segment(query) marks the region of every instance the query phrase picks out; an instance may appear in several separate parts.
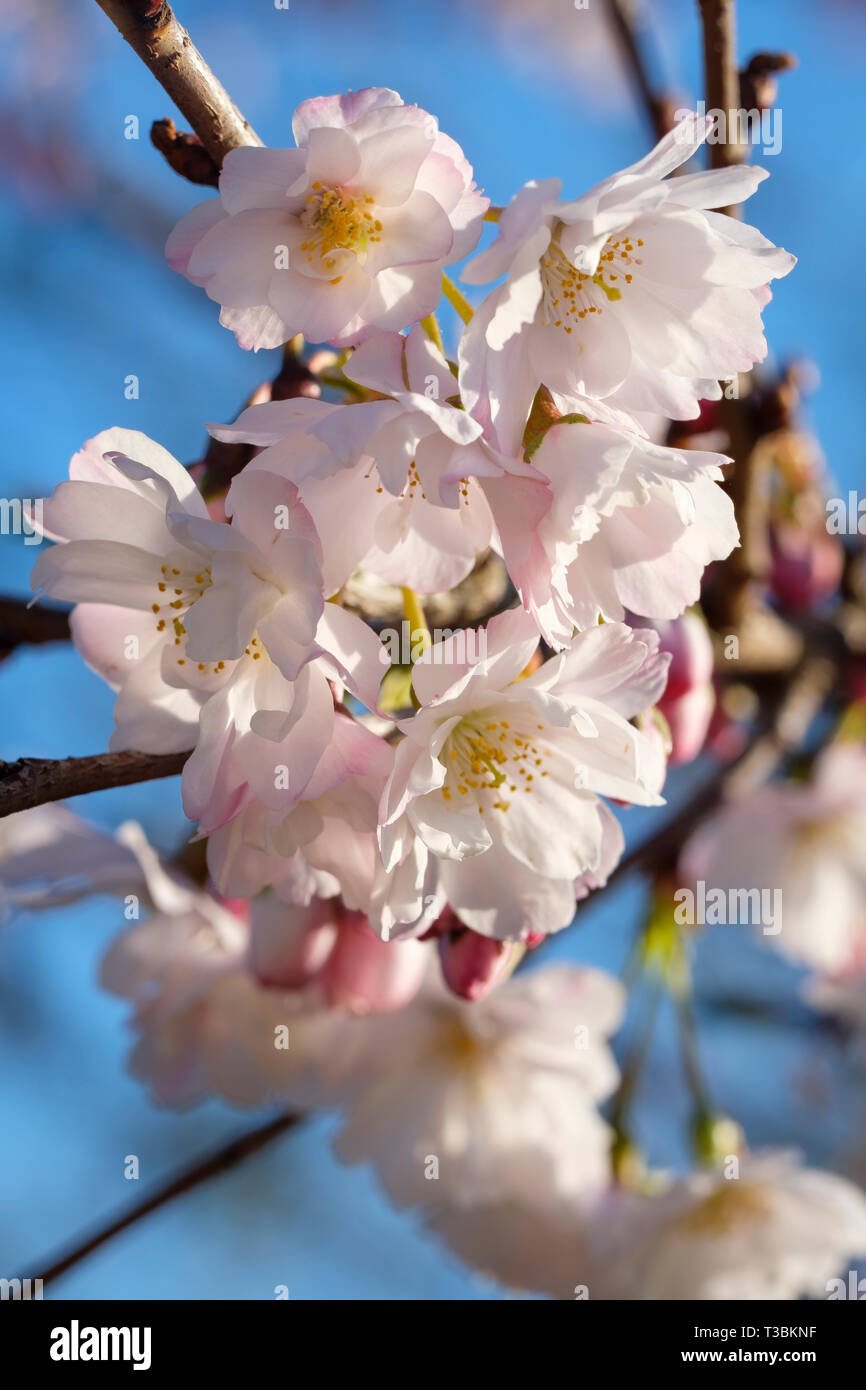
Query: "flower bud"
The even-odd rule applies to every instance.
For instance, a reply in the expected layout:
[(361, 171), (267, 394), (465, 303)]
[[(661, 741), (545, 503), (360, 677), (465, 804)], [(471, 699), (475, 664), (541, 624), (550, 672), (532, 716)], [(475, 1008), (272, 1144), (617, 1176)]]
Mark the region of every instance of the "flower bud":
[(250, 967), (261, 985), (287, 989), (298, 989), (309, 983), (321, 970), (336, 942), (338, 933), (336, 900), (315, 899), (307, 908), (291, 907), (273, 895), (267, 895), (256, 901), (252, 915), (249, 954)]
[(443, 978), (448, 988), (460, 998), (474, 1002), (483, 998), (513, 971), (525, 951), (521, 945), (483, 936), (467, 928), (462, 928), (439, 938), (439, 952)]
[(393, 1012), (401, 1009), (414, 997), (421, 985), (428, 961), (428, 947), (416, 940), (383, 942), (373, 931), (364, 915), (343, 908), (340, 913), (337, 939), (322, 971), (319, 981), (328, 1004), (358, 1014)]
[(710, 1165), (717, 1166), (724, 1162), (729, 1156), (739, 1154), (743, 1145), (743, 1133), (739, 1125), (727, 1115), (711, 1114), (702, 1111), (697, 1113), (692, 1123), (692, 1134), (695, 1150), (700, 1159)]
[(811, 611), (835, 592), (841, 579), (845, 556), (838, 538), (821, 528), (805, 530), (797, 526), (783, 524), (772, 527), (770, 534), (771, 567), (769, 581), (773, 593), (781, 606), (789, 611), (799, 613)]
[(715, 694), (712, 682), (714, 654), (708, 628), (702, 616), (694, 611), (688, 611), (677, 619), (664, 621), (632, 620), (634, 627), (650, 627), (659, 633), (661, 649), (671, 655), (668, 683), (657, 707), (666, 720), (670, 733), (670, 764), (686, 763), (695, 758), (704, 746), (715, 706)]

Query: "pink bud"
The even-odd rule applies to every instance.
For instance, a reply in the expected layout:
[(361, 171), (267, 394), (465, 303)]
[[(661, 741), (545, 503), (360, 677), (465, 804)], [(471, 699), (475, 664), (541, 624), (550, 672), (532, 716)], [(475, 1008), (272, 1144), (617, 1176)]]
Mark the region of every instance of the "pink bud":
[(797, 613), (810, 611), (835, 592), (841, 579), (844, 563), (844, 554), (839, 539), (822, 528), (804, 529), (798, 525), (784, 524), (773, 526), (770, 533), (771, 567), (769, 581), (772, 591), (783, 608)]
[(717, 698), (704, 747), (716, 758), (726, 764), (732, 762), (744, 749), (748, 740), (747, 724), (728, 713), (721, 701)]
[(667, 687), (658, 702), (658, 709), (666, 721), (670, 732), (669, 763), (674, 764), (691, 761), (704, 747), (715, 704), (715, 696), (712, 682), (714, 663), (714, 652), (708, 628), (701, 614), (689, 610), (677, 619), (652, 621), (640, 618), (630, 619), (634, 628), (653, 628), (659, 635), (661, 650), (671, 655)]
[(214, 895), (221, 906), (241, 920), (248, 923), (250, 919), (251, 903), (250, 898), (228, 898), (216, 893)]
[(692, 761), (704, 748), (711, 723), (716, 700), (714, 688), (709, 683), (686, 692), (680, 696), (669, 700), (666, 694), (658, 704), (667, 721), (671, 739), (669, 762), (673, 765)]
[(421, 985), (429, 958), (428, 949), (418, 940), (384, 942), (374, 933), (363, 914), (342, 908), (336, 942), (319, 977), (328, 1004), (358, 1014), (391, 1012), (401, 1009), (414, 997)]
[(511, 972), (522, 954), (522, 949), (514, 944), (483, 936), (467, 928), (451, 932), (439, 938), (439, 952), (443, 978), (448, 988), (460, 998), (475, 1002), (486, 996), (495, 986)]
[(635, 620), (635, 626), (653, 627), (659, 634), (661, 650), (671, 655), (671, 662), (665, 696), (675, 698), (713, 680), (714, 652), (707, 624), (701, 615), (690, 610), (674, 620), (658, 621)]
[(305, 909), (287, 905), (272, 894), (256, 899), (252, 915), (250, 942), (250, 968), (262, 985), (287, 989), (298, 989), (309, 983), (322, 969), (334, 948), (338, 934), (338, 899), (316, 899)]
[(450, 906), (446, 906), (439, 915), (435, 921), (419, 938), (424, 941), (437, 939), (451, 932), (462, 929), (462, 924)]

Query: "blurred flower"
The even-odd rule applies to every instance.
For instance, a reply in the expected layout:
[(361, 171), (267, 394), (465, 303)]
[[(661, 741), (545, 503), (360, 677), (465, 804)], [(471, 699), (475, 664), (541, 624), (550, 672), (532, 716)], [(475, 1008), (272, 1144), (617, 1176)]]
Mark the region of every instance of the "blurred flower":
[(840, 740), (826, 749), (816, 761), (810, 782), (764, 787), (708, 817), (685, 846), (680, 861), (680, 877), (684, 883), (705, 882), (707, 890), (774, 890), (781, 893), (781, 920), (765, 938), (789, 958), (825, 972), (843, 971), (851, 961), (861, 961), (866, 933), (866, 859), (862, 853), (866, 833), (866, 747)]
[(769, 586), (782, 608), (795, 613), (810, 612), (838, 590), (844, 567), (844, 550), (838, 537), (828, 533), (822, 517), (817, 524), (807, 527), (796, 521), (775, 521), (770, 528), (770, 560)]
[(450, 991), (459, 998), (471, 1001), (482, 999), (511, 973), (523, 955), (523, 948), (517, 944), (483, 936), (463, 926), (450, 913), (455, 925), (438, 936), (438, 947), (443, 980)]
[(252, 909), (250, 946), (252, 971), (262, 985), (298, 989), (315, 982), (326, 1005), (357, 1014), (388, 1012), (403, 1008), (418, 992), (430, 960), (431, 949), (418, 941), (385, 944), (372, 930), (363, 914), (346, 908), (339, 898), (315, 899), (306, 907), (290, 907), (271, 894), (257, 901)]
[(108, 893), (126, 897), (135, 893), (144, 903), (170, 915), (187, 911), (196, 893), (182, 875), (163, 866), (139, 825), (131, 820), (123, 823), (112, 833), (92, 825), (63, 804), (50, 803), (0, 819), (0, 916), (4, 910), (44, 908), (68, 903), (93, 894)]
[(826, 1297), (828, 1281), (866, 1251), (866, 1196), (850, 1182), (835, 1174), (802, 1167), (795, 1153), (768, 1151), (739, 1160), (739, 1176), (725, 1177), (716, 1172), (692, 1173), (658, 1196), (623, 1193), (618, 1218), (610, 1216), (606, 1272), (611, 1298), (669, 1301), (792, 1300), (803, 1296)]
[(583, 1199), (609, 1181), (609, 1131), (595, 1107), (615, 1086), (618, 1073), (605, 1039), (619, 1024), (624, 996), (618, 982), (598, 971), (559, 966), (512, 978), (479, 1003), (463, 1004), (433, 980), (406, 1011), (369, 1020), (364, 1026), (369, 1071), (359, 1071), (345, 1106), (345, 1122), (336, 1141), (337, 1153), (347, 1162), (372, 1162), (387, 1192), (397, 1204), (423, 1203), (434, 1209), (460, 1209), (512, 1199), (542, 1210), (567, 1196)]
[(766, 1151), (739, 1160), (739, 1176), (724, 1177), (719, 1171), (695, 1172), (651, 1193), (612, 1188), (589, 1202), (552, 1204), (548, 1211), (520, 1200), (433, 1213), (430, 1224), (458, 1255), (512, 1288), (549, 1294), (559, 1299), (683, 1301), (794, 1300), (804, 1295), (826, 1299), (832, 1279), (866, 1251), (866, 1198), (859, 1188), (836, 1174), (802, 1167), (794, 1153)]
[[(155, 1103), (184, 1109), (217, 1095), (238, 1106), (257, 1106), (277, 1101), (289, 1107), (327, 1106), (336, 1102), (354, 1066), (358, 1039), (348, 1015), (325, 1007), (318, 992), (263, 985), (250, 968), (250, 928), (247, 922), (202, 892), (191, 911), (173, 919), (159, 913), (119, 935), (102, 963), (101, 981), (105, 989), (133, 1001), (132, 1027), (138, 1038), (128, 1061), (132, 1074), (145, 1083)], [(291, 910), (281, 904), (288, 930)]]

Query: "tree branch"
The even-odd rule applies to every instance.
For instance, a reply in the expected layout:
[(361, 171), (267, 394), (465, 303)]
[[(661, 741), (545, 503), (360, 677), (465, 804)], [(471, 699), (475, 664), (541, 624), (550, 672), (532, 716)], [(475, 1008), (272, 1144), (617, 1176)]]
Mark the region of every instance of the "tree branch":
[(279, 1117), (234, 1140), (211, 1156), (195, 1165), (131, 1208), (124, 1214), (53, 1261), (40, 1277), (44, 1285), (59, 1277), (116, 1236), (159, 1208), (203, 1183), (226, 1172), (258, 1151), (300, 1122), (301, 1116), (287, 1114)]
[(22, 758), (12, 762), (0, 762), (0, 817), (47, 803), (95, 791), (178, 775), (190, 755), (190, 750), (162, 755), (130, 750), (54, 760), (50, 759)]
[(28, 601), (12, 597), (0, 596), (0, 658), (21, 644), (42, 644), (70, 639), (69, 614), (67, 610), (49, 606), (29, 606)]
[(160, 83), (190, 124), (218, 169), (228, 151), (243, 145), (261, 146), (262, 142), (215, 76), (174, 15), (170, 5), (159, 0), (96, 0), (100, 6)]
[(633, 79), (655, 138), (659, 139), (671, 130), (674, 124), (673, 113), (675, 103), (666, 95), (657, 93), (650, 77), (649, 66), (634, 23), (631, 5), (625, 0), (608, 0), (608, 12), (627, 67)]
[[(746, 148), (739, 139), (740, 78), (737, 57), (735, 0), (699, 0), (703, 35), (705, 90), (708, 111), (721, 111), (725, 113), (724, 139), (709, 146), (711, 168), (723, 168), (743, 162)], [(739, 207), (729, 207), (721, 210), (732, 216), (739, 216)]]

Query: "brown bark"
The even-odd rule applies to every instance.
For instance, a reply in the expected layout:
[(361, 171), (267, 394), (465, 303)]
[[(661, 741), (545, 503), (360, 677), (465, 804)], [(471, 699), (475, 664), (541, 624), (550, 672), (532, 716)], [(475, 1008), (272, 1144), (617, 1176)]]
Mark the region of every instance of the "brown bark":
[(243, 145), (261, 146), (262, 142), (215, 76), (175, 16), (170, 5), (159, 0), (96, 0), (100, 6), (160, 83), (189, 123), (218, 168), (229, 151)]
[(54, 760), (45, 758), (22, 758), (12, 762), (0, 762), (0, 818), (41, 804), (112, 787), (129, 785), (180, 774), (190, 752), (155, 754), (130, 750)]

